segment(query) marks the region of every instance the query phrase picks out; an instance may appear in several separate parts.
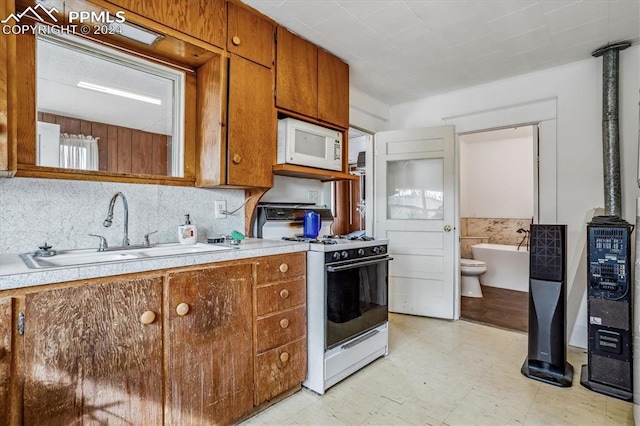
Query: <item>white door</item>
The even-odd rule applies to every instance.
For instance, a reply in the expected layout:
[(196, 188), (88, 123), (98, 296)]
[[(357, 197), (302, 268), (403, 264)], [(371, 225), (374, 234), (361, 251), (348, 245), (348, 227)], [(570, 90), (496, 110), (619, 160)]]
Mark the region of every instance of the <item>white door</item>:
[(378, 132), (375, 136), (375, 233), (377, 238), (387, 238), (389, 242), (388, 250), (393, 257), (389, 269), (389, 311), (394, 312), (453, 319), (455, 315), (455, 300), (457, 296), (455, 275), (457, 259), (455, 250), (456, 240), (454, 229), (455, 183), (454, 126)]

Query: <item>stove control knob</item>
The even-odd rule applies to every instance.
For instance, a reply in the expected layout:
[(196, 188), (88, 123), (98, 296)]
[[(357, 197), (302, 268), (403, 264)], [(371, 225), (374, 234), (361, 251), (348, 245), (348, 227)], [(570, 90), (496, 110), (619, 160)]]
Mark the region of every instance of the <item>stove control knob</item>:
[(373, 247), (372, 252), (377, 255), (378, 254), (380, 254), (380, 247), (376, 246), (377, 247)]
[(365, 254), (365, 250), (363, 248), (359, 248), (357, 252), (358, 256), (364, 256)]
[(332, 256), (333, 260), (340, 260), (340, 253), (336, 251), (337, 252), (334, 252)]
[(379, 252), (380, 254), (384, 254), (386, 251), (386, 247), (384, 246), (380, 246), (379, 248)]
[(342, 259), (347, 259), (349, 257), (349, 253), (346, 251), (342, 251), (341, 256)]

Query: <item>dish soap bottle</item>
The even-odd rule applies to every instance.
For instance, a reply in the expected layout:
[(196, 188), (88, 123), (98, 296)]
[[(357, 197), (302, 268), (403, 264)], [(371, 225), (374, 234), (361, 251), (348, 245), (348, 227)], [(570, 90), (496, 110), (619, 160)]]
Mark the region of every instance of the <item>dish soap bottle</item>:
[(184, 225), (180, 225), (178, 228), (178, 236), (180, 244), (188, 245), (191, 244), (195, 244), (197, 241), (197, 230), (196, 226), (191, 223), (190, 216), (189, 214), (185, 214), (185, 221)]

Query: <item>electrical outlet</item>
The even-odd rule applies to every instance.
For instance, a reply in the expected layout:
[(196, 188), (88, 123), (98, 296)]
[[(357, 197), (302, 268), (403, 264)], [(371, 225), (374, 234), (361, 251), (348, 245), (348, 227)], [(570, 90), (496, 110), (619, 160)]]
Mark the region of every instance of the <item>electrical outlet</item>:
[(227, 218), (226, 209), (226, 201), (222, 200), (216, 200), (214, 205), (215, 209), (215, 218), (218, 219), (225, 219)]
[(309, 190), (308, 193), (308, 201), (311, 202), (312, 202), (317, 205), (318, 203), (318, 191), (313, 190)]

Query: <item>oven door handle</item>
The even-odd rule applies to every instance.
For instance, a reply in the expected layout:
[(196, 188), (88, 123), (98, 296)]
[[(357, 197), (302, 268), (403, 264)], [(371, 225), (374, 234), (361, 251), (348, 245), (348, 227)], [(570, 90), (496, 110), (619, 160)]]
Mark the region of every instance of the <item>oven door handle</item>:
[(363, 266), (367, 266), (385, 262), (387, 262), (394, 259), (390, 257), (386, 257), (384, 258), (375, 260), (358, 262), (353, 263), (345, 265), (337, 266), (327, 266), (326, 268), (328, 272), (337, 272), (350, 269), (358, 268)]

